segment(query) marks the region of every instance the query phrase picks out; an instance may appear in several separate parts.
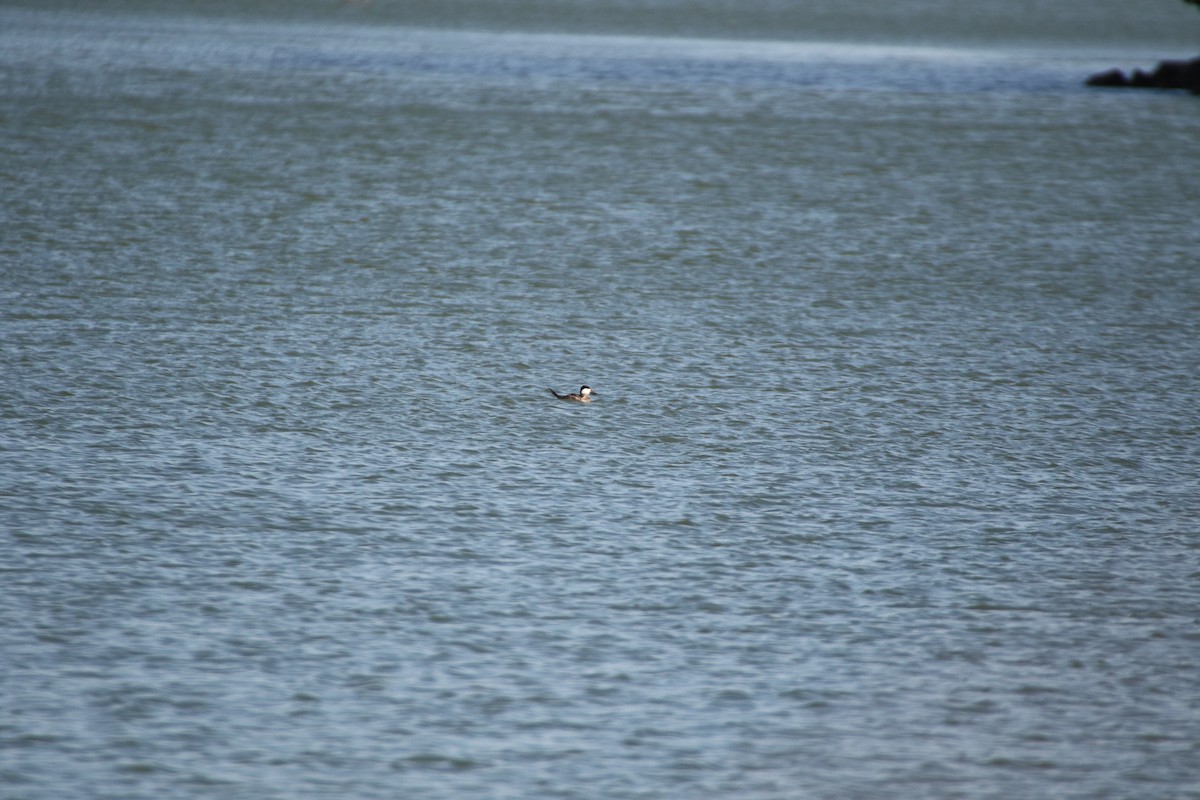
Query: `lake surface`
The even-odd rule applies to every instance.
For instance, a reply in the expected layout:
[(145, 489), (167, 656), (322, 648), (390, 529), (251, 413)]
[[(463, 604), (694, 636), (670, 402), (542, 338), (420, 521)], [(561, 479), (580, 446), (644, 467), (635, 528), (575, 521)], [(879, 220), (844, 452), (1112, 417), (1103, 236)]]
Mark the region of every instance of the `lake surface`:
[[(730, 28), (759, 38), (715, 36), (725, 4), (161, 5), (0, 7), (0, 798), (874, 800), (878, 798), (1200, 798), (1200, 101), (1184, 94), (1085, 89), (1098, 70), (1149, 66), (1178, 52), (1181, 25), (1200, 22), (1181, 2), (1141, 19), (1123, 40), (1128, 14), (1104, 26), (1088, 5), (961, 3), (943, 28), (915, 35), (938, 4), (902, 4), (874, 22), (853, 5), (813, 4), (810, 16), (762, 2)], [(587, 382), (600, 396), (588, 406), (553, 399)], [(963, 22), (968, 5), (999, 27), (989, 36)]]

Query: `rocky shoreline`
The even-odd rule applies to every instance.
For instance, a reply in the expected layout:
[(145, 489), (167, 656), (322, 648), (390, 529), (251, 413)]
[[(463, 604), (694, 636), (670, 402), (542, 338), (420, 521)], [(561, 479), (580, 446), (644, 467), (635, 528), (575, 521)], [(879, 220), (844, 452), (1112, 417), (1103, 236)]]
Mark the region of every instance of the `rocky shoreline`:
[(1114, 69), (1092, 75), (1085, 83), (1089, 86), (1168, 89), (1185, 89), (1196, 95), (1200, 95), (1200, 57), (1189, 60), (1168, 60), (1160, 62), (1152, 73), (1138, 69), (1127, 75), (1119, 69)]

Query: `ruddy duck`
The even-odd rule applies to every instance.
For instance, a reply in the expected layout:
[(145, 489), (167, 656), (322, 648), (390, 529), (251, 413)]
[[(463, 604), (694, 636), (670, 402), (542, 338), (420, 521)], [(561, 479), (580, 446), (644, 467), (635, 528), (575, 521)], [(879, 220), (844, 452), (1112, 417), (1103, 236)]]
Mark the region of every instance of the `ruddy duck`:
[(590, 387), (583, 385), (578, 393), (559, 394), (553, 389), (548, 390), (558, 399), (585, 403), (590, 403), (596, 394)]

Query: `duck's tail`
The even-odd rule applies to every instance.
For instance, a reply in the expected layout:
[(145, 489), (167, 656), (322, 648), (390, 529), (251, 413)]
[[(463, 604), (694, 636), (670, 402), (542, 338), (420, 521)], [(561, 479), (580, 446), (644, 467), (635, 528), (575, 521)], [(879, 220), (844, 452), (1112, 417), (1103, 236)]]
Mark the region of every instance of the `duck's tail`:
[(566, 395), (561, 395), (551, 388), (549, 390), (556, 398), (560, 399), (564, 399)]

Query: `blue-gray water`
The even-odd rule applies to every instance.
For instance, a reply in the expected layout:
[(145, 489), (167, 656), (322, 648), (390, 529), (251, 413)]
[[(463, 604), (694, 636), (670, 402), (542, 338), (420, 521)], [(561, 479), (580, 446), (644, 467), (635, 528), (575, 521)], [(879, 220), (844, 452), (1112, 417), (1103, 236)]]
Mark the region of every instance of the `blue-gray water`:
[[(803, 13), (767, 41), (661, 38), (667, 23), (632, 36), (622, 8), (610, 8), (613, 36), (513, 3), (515, 24), (484, 30), (499, 5), (478, 1), (479, 31), (411, 27), (383, 0), (375, 6), (333, 6), (276, 19), (269, 4), (188, 14), (114, 4), (88, 12), (0, 8), (0, 798), (410, 799), (767, 800), (1200, 798), (1200, 101), (1182, 94), (1085, 90), (1089, 72), (1176, 55), (1180, 27), (1200, 19), (1181, 3), (1154, 6), (1167, 27), (1143, 21), (1135, 47), (1072, 3), (1037, 4), (1004, 18), (995, 3), (969, 3), (1008, 25), (1003, 47), (968, 42), (950, 19), (941, 42), (885, 42), (898, 11), (842, 40), (804, 38)], [(722, 3), (633, 4), (685, 29), (726, 13)], [(601, 395), (587, 407), (551, 398), (584, 382)], [(776, 16), (740, 17), (745, 30), (769, 29)]]

